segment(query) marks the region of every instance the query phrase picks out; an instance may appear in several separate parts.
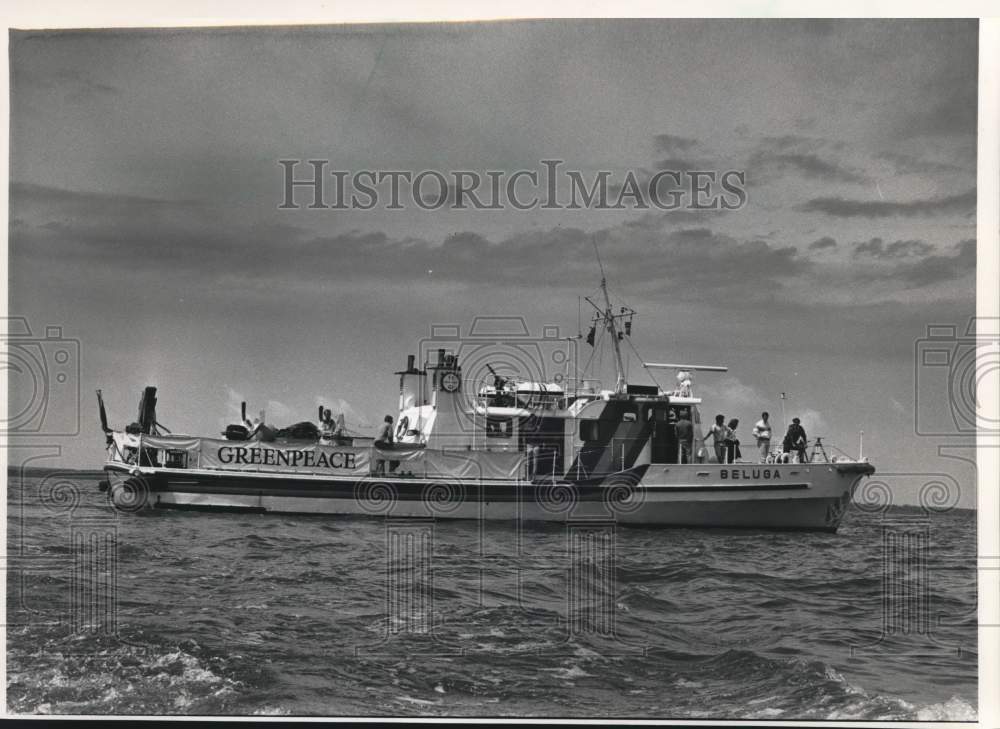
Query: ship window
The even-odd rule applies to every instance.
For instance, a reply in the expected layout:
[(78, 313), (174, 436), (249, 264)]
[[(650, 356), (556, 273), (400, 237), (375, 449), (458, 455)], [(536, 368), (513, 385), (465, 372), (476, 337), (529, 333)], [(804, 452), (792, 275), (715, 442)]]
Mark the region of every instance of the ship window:
[(599, 420), (581, 420), (579, 427), (580, 439), (583, 441), (600, 441), (601, 429)]
[(512, 437), (513, 431), (513, 422), (512, 418), (501, 418), (489, 417), (486, 421), (486, 436), (492, 438), (508, 438)]
[(182, 450), (175, 450), (171, 449), (166, 451), (166, 458), (165, 467), (182, 469), (187, 468), (187, 452)]

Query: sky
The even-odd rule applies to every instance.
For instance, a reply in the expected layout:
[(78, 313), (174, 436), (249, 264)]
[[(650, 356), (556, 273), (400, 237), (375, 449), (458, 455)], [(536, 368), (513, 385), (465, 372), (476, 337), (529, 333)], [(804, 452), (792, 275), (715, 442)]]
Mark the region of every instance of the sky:
[[(855, 456), (864, 430), (864, 449), (902, 502), (917, 503), (922, 485), (944, 474), (961, 506), (975, 506), (974, 472), (951, 417), (948, 370), (923, 368), (918, 354), (929, 325), (956, 324), (960, 336), (975, 312), (977, 22), (960, 20), (642, 20), (604, 20), (287, 28), (14, 32), (11, 37), (10, 316), (25, 317), (35, 338), (54, 325), (79, 345), (79, 376), (48, 394), (50, 423), (80, 415), (80, 435), (33, 439), (59, 445), (62, 466), (99, 467), (103, 455), (93, 390), (102, 388), (113, 426), (131, 422), (144, 385), (159, 387), (159, 421), (176, 432), (214, 435), (236, 416), (241, 399), (278, 426), (313, 418), (319, 401), (344, 412), (355, 429), (368, 432), (397, 406), (397, 372), (437, 325), (456, 324), (465, 334), (476, 316), (522, 317), (532, 334), (554, 325), (562, 336), (578, 334), (580, 296), (593, 296), (600, 279), (596, 246), (615, 300), (638, 310), (631, 340), (643, 360), (728, 365), (728, 373), (695, 375), (704, 413), (741, 418), (744, 443), (761, 410), (799, 416), (808, 432)], [(734, 210), (587, 209), (475, 210), (310, 209), (301, 190), (298, 209), (282, 209), (286, 160), (323, 159), (335, 170), (543, 171), (543, 160), (562, 160), (566, 169), (648, 180), (660, 170), (733, 170), (745, 173), (746, 203)], [(649, 383), (629, 347), (630, 380)], [(27, 398), (12, 375), (12, 404)]]

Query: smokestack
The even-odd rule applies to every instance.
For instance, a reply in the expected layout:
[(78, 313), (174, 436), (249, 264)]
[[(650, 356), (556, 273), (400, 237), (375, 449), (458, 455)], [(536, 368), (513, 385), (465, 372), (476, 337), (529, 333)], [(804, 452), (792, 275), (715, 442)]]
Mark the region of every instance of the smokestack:
[(415, 371), (415, 355), (411, 354), (407, 356), (407, 365), (406, 370), (409, 374)]
[(444, 363), (445, 349), (441, 348), (437, 350), (438, 356), (437, 367), (443, 367)]

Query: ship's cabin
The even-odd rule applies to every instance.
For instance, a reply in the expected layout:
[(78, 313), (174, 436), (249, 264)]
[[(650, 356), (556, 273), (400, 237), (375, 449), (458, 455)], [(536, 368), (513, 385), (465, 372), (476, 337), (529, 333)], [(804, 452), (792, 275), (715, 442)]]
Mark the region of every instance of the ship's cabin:
[[(623, 471), (644, 464), (690, 462), (701, 431), (697, 405), (701, 399), (691, 396), (689, 379), (682, 390), (666, 392), (656, 385), (628, 385), (620, 392), (600, 388), (593, 380), (565, 387), (563, 383), (521, 379), (492, 372), (484, 379), (464, 376), (457, 356), (439, 351), (436, 363), (428, 362), (418, 371), (411, 357), (401, 375), (400, 405), (396, 438), (400, 447), (416, 446), (433, 450), (505, 454), (509, 456), (524, 455), (529, 478), (560, 477), (575, 470), (580, 478)], [(686, 417), (690, 422), (691, 443), (685, 450), (680, 447), (676, 423)]]

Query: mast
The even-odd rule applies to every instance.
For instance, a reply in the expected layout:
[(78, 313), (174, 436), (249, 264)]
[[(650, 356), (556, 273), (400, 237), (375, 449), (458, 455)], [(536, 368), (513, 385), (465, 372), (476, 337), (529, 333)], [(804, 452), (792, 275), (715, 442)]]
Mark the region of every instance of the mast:
[(605, 277), (602, 274), (601, 287), (604, 297), (606, 308), (604, 312), (605, 321), (609, 331), (616, 358), (616, 362), (617, 376), (615, 390), (615, 394), (622, 394), (626, 392), (627, 386), (625, 373), (619, 339), (615, 324), (615, 317), (613, 313), (607, 289)]
[[(634, 310), (623, 306), (620, 314), (614, 315), (607, 288), (605, 273), (597, 245), (596, 239), (592, 239), (599, 266), (602, 274), (600, 287), (604, 298), (604, 309), (598, 306), (588, 297), (584, 297), (596, 310), (594, 326), (600, 319), (609, 332), (615, 354), (616, 376), (615, 394), (619, 395), (627, 393), (627, 386), (624, 363), (622, 357), (620, 342), (622, 335), (617, 330), (615, 322), (617, 318), (629, 318), (625, 323), (625, 334), (631, 334), (631, 317), (635, 314)], [(593, 335), (593, 325), (591, 333)]]

